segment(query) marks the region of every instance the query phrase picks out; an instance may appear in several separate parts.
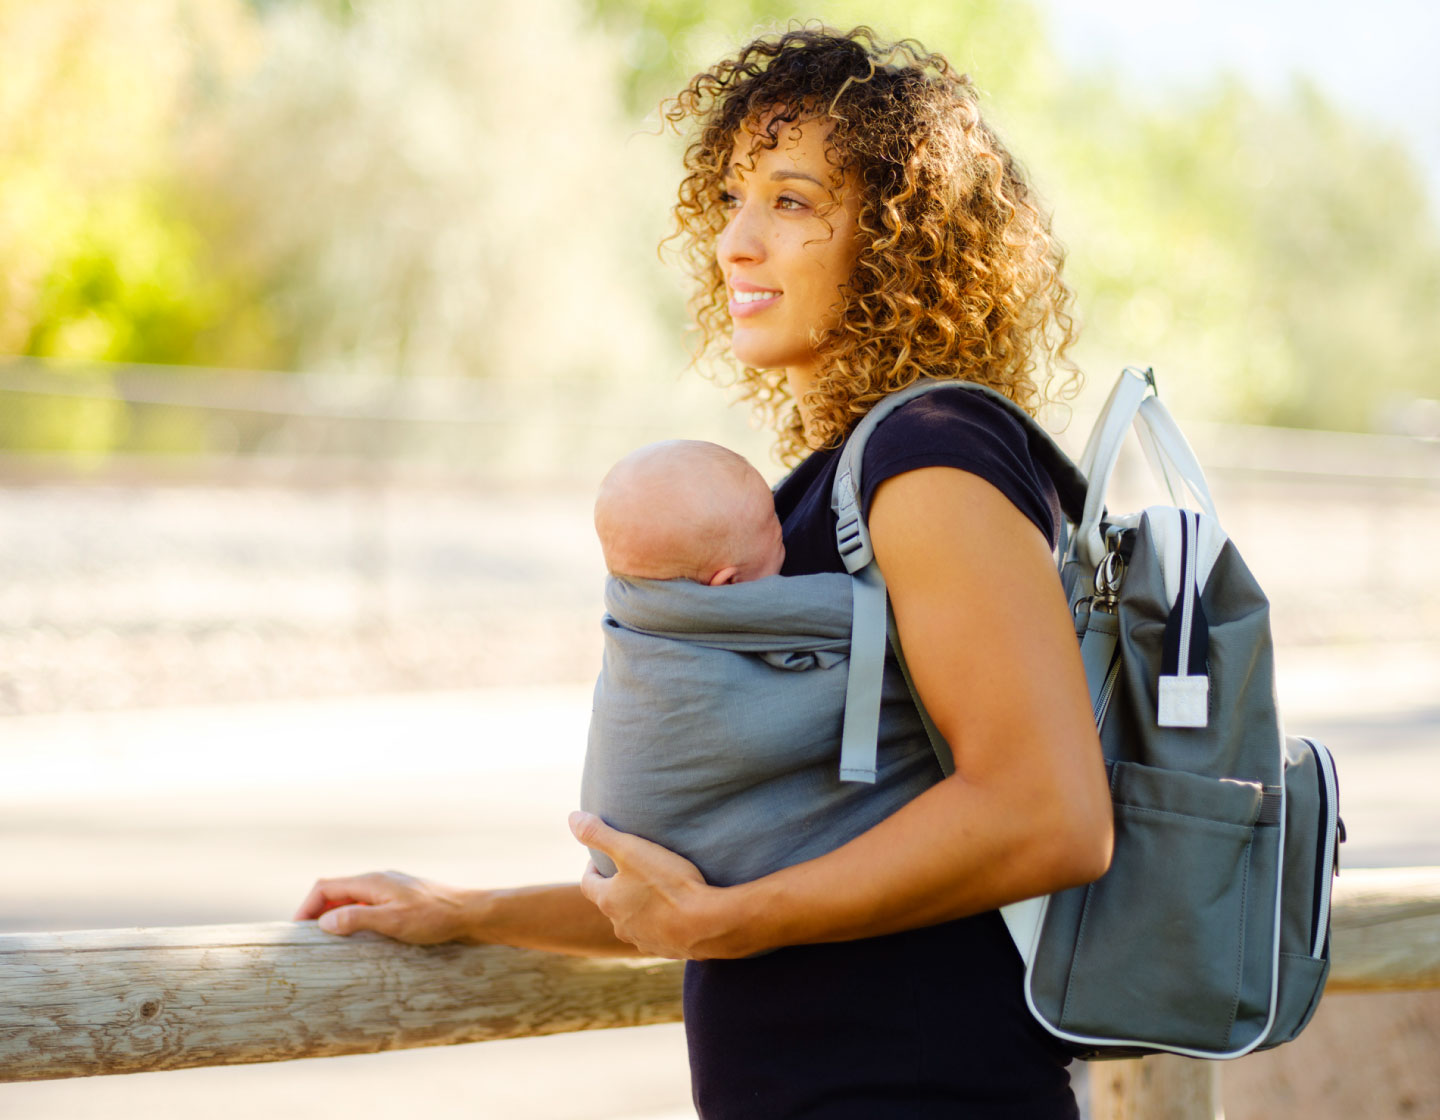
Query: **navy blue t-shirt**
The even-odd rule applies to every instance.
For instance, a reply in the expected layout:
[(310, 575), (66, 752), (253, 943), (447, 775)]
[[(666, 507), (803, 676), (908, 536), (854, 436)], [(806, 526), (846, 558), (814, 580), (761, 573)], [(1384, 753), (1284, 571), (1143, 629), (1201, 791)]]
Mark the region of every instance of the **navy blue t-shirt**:
[[(832, 944), (793, 946), (745, 960), (690, 962), (685, 971), (684, 1008), (695, 1104), (703, 1120), (799, 1118), (810, 1120), (935, 1120), (958, 1117), (1016, 1120), (1071, 1120), (1078, 1116), (1060, 1046), (1035, 1023), (1023, 1001), (1021, 961), (997, 911), (901, 933)], [(1054, 487), (1029, 453), (1026, 433), (1017, 419), (981, 394), (938, 392), (905, 404), (878, 426), (867, 445), (862, 472), (862, 500), (867, 510), (876, 488), (888, 478), (921, 467), (946, 466), (968, 471), (994, 484), (1054, 543), (1059, 516)], [(844, 570), (836, 547), (830, 494), (840, 451), (830, 448), (810, 454), (777, 488), (775, 501), (784, 531), (786, 575)]]
[[(1019, 420), (1001, 405), (980, 393), (944, 391), (923, 395), (898, 408), (874, 430), (867, 445), (861, 470), (862, 504), (867, 515), (876, 488), (891, 477), (923, 467), (950, 466), (981, 477), (999, 489), (1054, 545), (1060, 518), (1058, 498), (1047, 474), (1030, 454), (1027, 432)], [(786, 554), (783, 575), (845, 570), (835, 544), (835, 518), (830, 509), (831, 491), (840, 456), (839, 447), (811, 453), (779, 486), (775, 496), (776, 511), (783, 525)]]

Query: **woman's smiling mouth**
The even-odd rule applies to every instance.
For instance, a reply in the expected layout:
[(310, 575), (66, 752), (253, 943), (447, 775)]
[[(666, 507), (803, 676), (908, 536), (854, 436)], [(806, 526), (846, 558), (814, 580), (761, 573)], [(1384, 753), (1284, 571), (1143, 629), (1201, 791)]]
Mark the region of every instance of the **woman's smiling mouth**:
[(729, 301), (729, 310), (732, 316), (753, 314), (773, 304), (780, 297), (781, 292), (777, 290), (748, 287), (743, 289), (732, 286)]

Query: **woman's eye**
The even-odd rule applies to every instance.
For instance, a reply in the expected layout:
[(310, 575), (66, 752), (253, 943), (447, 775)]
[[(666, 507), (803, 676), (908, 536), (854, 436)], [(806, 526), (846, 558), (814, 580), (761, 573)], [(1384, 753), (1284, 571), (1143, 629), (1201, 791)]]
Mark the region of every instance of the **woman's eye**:
[(739, 197), (732, 192), (728, 191), (723, 191), (719, 197), (719, 204), (722, 209), (729, 210), (737, 208), (739, 204)]
[(778, 208), (792, 210), (805, 208), (807, 204), (801, 199), (789, 196), (781, 196), (777, 201)]

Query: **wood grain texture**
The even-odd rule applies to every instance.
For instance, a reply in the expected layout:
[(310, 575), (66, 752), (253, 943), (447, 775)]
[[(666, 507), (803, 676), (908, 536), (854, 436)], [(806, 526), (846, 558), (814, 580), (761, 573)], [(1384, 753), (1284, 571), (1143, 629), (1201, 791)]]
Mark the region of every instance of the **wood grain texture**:
[(341, 939), (323, 933), (311, 922), (0, 936), (0, 973), (5, 979), (0, 1004), (0, 1082), (283, 1060), (677, 1021), (680, 1017), (681, 966), (676, 962), (582, 959), (500, 946), (408, 946), (368, 933)]
[[(679, 1021), (681, 966), (676, 962), (579, 959), (500, 946), (407, 946), (370, 933), (336, 939), (309, 922), (0, 935), (0, 1082), (270, 1061)], [(1440, 987), (1440, 868), (1347, 871), (1337, 883), (1333, 919), (1333, 962), (1328, 991), (1383, 991)], [(1120, 1097), (1144, 1091), (1157, 1074), (1140, 1075), (1156, 1058), (1137, 1063), (1105, 1063)]]
[(1346, 870), (1335, 882), (1332, 922), (1332, 965), (1326, 992), (1367, 992), (1440, 988), (1440, 867)]

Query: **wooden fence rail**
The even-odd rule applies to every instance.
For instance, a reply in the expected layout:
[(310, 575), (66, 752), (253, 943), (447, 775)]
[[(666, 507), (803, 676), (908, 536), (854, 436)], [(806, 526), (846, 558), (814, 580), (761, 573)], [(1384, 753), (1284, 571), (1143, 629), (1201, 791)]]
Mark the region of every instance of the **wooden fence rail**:
[(296, 1059), (679, 1021), (681, 968), (677, 962), (577, 958), (499, 946), (409, 946), (366, 932), (342, 939), (320, 931), (314, 922), (0, 935), (0, 1082)]
[[(21, 1081), (295, 1059), (676, 1021), (680, 1018), (680, 966), (675, 962), (579, 959), (500, 946), (405, 946), (371, 934), (340, 939), (321, 933), (312, 922), (0, 935), (0, 1081)], [(1338, 881), (1333, 916), (1333, 965), (1328, 990), (1356, 992), (1440, 987), (1440, 868), (1347, 871)], [(1174, 1058), (1094, 1066), (1094, 1120), (1160, 1116), (1186, 1120), (1215, 1114), (1215, 1065)]]

